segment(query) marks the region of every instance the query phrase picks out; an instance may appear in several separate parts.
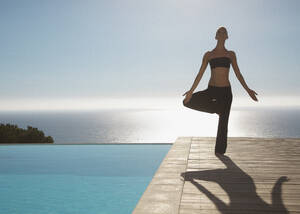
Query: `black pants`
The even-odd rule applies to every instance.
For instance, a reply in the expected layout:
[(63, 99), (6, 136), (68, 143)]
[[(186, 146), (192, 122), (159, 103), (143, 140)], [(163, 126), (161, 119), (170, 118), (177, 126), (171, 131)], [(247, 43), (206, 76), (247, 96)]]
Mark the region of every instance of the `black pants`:
[(218, 129), (217, 134), (216, 140), (215, 151), (222, 154), (226, 153), (227, 143), (228, 121), (231, 107), (232, 99), (232, 93), (231, 86), (220, 87), (209, 85), (206, 90), (195, 92), (187, 104), (183, 103), (184, 106), (192, 109), (213, 114), (215, 113), (219, 115)]

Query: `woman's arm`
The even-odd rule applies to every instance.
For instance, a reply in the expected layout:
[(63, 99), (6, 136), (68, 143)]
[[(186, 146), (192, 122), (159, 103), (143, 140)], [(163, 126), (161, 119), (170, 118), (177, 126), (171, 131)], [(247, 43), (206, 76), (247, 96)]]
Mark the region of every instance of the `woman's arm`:
[(258, 101), (255, 95), (257, 95), (257, 93), (248, 87), (241, 73), (240, 72), (239, 68), (237, 64), (237, 62), (236, 55), (234, 51), (230, 51), (231, 56), (232, 66), (234, 70), (236, 76), (244, 88), (253, 100)]
[(208, 56), (209, 52), (207, 52), (203, 55), (202, 64), (197, 75), (191, 88), (189, 91), (191, 92), (189, 93), (193, 93), (193, 92), (199, 83), (205, 71), (208, 64)]
[(230, 51), (231, 55), (232, 66), (234, 70), (236, 76), (246, 91), (249, 92), (249, 90), (250, 90), (245, 81), (241, 73), (240, 72), (237, 62), (236, 55), (234, 51)]

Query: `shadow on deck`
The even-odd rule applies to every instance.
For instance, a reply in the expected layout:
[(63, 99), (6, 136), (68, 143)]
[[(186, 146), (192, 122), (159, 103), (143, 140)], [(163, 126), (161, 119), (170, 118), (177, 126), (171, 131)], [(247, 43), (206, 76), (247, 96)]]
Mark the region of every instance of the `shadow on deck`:
[[(189, 181), (202, 193), (213, 202), (216, 208), (223, 214), (240, 213), (252, 213), (256, 211), (263, 213), (278, 213), (285, 214), (289, 213), (283, 203), (282, 196), (282, 184), (289, 179), (285, 176), (279, 177), (272, 189), (272, 201), (271, 205), (266, 202), (257, 194), (254, 180), (245, 172), (232, 161), (230, 157), (225, 155), (218, 158), (223, 162), (226, 167), (225, 169), (220, 169), (197, 171), (190, 171), (181, 173), (185, 181)], [(227, 194), (229, 198), (229, 203), (228, 205), (217, 196), (215, 195), (204, 186), (197, 182), (197, 180), (203, 180), (217, 183)]]
[(237, 137), (229, 137), (226, 155), (219, 157), (215, 156), (214, 151), (215, 141), (215, 137), (178, 137), (159, 167), (150, 183), (134, 209), (133, 214), (164, 214), (162, 213), (171, 214), (192, 214), (196, 213), (223, 214), (267, 214), (271, 213), (278, 214), (296, 213), (300, 214), (300, 138), (259, 138)]

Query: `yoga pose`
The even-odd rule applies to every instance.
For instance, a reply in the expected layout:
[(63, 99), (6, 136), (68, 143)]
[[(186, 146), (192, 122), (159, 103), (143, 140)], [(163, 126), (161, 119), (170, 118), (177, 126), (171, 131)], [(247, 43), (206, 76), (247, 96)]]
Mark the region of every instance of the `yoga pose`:
[[(196, 110), (209, 113), (215, 113), (219, 115), (219, 120), (216, 140), (215, 151), (216, 156), (222, 155), (226, 152), (227, 144), (227, 132), (229, 115), (232, 101), (232, 92), (229, 77), (230, 63), (232, 66), (236, 76), (249, 95), (254, 101), (258, 101), (255, 95), (259, 95), (255, 91), (250, 89), (247, 85), (240, 71), (238, 66), (235, 52), (227, 50), (224, 45), (225, 41), (228, 37), (227, 31), (225, 27), (221, 27), (217, 30), (215, 38), (217, 41), (217, 45), (212, 51), (208, 51), (204, 54), (199, 72), (190, 90), (184, 93), (183, 96), (186, 95), (183, 101), (183, 106)], [(199, 83), (208, 64), (210, 62), (211, 73), (211, 77), (209, 81), (207, 89), (205, 90), (194, 93), (193, 92)]]

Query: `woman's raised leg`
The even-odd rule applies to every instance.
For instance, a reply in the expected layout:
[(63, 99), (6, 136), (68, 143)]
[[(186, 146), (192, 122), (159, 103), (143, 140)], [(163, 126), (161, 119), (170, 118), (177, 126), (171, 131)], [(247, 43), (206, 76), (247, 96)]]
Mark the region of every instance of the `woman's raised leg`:
[(190, 100), (186, 103), (183, 102), (183, 105), (188, 108), (190, 108), (194, 110), (210, 113), (216, 113), (216, 103), (213, 103), (217, 101), (217, 100), (212, 98), (212, 95), (208, 88), (205, 90), (196, 92), (195, 94), (194, 92)]

